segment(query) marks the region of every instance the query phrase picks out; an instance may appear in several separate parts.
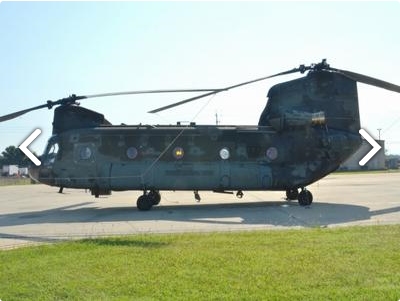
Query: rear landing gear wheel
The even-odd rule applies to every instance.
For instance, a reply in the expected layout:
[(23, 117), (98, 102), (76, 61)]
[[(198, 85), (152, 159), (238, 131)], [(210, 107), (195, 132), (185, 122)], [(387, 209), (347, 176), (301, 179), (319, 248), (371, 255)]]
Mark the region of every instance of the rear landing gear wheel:
[(299, 193), (297, 188), (293, 188), (295, 189), (290, 189), (286, 190), (286, 200), (297, 200), (299, 196)]
[(148, 194), (147, 196), (151, 199), (152, 203), (152, 205), (158, 205), (160, 203), (161, 197), (161, 196), (158, 190), (151, 190)]
[(307, 206), (311, 205), (311, 204), (313, 200), (313, 196), (311, 192), (305, 189), (302, 189), (298, 196), (298, 201), (301, 207), (302, 206)]
[(137, 208), (141, 211), (147, 211), (151, 209), (153, 205), (153, 200), (146, 194), (144, 194), (138, 198), (137, 201)]

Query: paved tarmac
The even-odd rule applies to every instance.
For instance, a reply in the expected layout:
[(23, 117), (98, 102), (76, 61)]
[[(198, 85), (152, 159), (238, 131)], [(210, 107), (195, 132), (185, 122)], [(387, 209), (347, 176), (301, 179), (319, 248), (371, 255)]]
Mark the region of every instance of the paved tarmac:
[(95, 198), (83, 190), (65, 189), (63, 194), (58, 194), (58, 188), (41, 185), (33, 185), (0, 187), (0, 249), (12, 248), (29, 244), (46, 243), (69, 239), (126, 234), (248, 230), (257, 229), (275, 229), (364, 225), (400, 224), (400, 172), (398, 173), (379, 173), (333, 174), (308, 187), (314, 196), (313, 205), (301, 208), (296, 201), (291, 202), (285, 201), (283, 192), (244, 192), (243, 199), (237, 199), (235, 195), (200, 192), (202, 199), (200, 203), (196, 203), (192, 192), (162, 192), (162, 199), (160, 205), (146, 212), (136, 210), (136, 199), (141, 193), (136, 191), (122, 192), (114, 192), (111, 196)]

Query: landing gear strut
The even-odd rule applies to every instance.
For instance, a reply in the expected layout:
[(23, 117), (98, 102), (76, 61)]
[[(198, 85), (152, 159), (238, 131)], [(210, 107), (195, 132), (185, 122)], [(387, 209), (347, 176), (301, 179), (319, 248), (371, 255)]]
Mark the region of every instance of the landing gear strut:
[(144, 192), (137, 200), (137, 208), (142, 211), (147, 211), (151, 209), (153, 205), (157, 205), (160, 203), (161, 197), (161, 196), (158, 190), (151, 190), (147, 193), (145, 190)]
[(302, 189), (298, 196), (298, 201), (301, 206), (307, 206), (311, 205), (312, 201), (313, 201), (313, 197), (312, 193), (305, 188), (302, 188)]
[(298, 200), (299, 193), (297, 188), (292, 188), (294, 189), (290, 189), (286, 190), (286, 200)]
[(201, 200), (201, 198), (198, 192), (198, 190), (195, 190), (194, 193), (194, 195), (196, 202), (200, 202)]

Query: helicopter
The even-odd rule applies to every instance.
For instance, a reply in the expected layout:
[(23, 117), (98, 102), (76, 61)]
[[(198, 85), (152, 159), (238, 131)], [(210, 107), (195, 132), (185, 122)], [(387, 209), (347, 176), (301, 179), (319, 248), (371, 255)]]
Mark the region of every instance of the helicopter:
[[(400, 93), (400, 86), (354, 72), (333, 68), (323, 59), (321, 63), (305, 65), (272, 75), (218, 89), (152, 90), (109, 93), (79, 96), (74, 95), (0, 117), (0, 122), (12, 119), (34, 110), (55, 107), (52, 134), (40, 159), (43, 164), (29, 167), (30, 176), (39, 182), (52, 186), (71, 188), (89, 189), (93, 196), (110, 195), (112, 191), (139, 190), (144, 192), (138, 198), (136, 203), (138, 210), (149, 210), (160, 203), (162, 190), (183, 191), (193, 191), (196, 200), (200, 201), (199, 191), (209, 191), (235, 194), (240, 199), (245, 191), (285, 191), (287, 200), (297, 200), (300, 206), (309, 206), (313, 200), (313, 195), (306, 187), (334, 171), (360, 147), (361, 143), (357, 82), (371, 85)], [(268, 100), (257, 124), (249, 126), (229, 125), (198, 125), (194, 123), (170, 125), (112, 125), (102, 114), (80, 106), (78, 101), (89, 98), (136, 94), (157, 93), (202, 92), (202, 94), (150, 111), (155, 113), (205, 97), (264, 80), (298, 72), (305, 75), (299, 78), (277, 84), (271, 87), (267, 95)]]

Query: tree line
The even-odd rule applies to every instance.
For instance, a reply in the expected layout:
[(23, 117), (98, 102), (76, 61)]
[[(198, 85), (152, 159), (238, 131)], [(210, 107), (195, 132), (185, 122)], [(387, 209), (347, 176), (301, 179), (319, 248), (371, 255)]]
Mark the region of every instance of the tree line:
[(1, 153), (0, 158), (0, 168), (4, 165), (17, 165), (21, 167), (25, 167), (30, 166), (31, 162), (27, 156), (18, 148), (14, 146), (9, 146)]

